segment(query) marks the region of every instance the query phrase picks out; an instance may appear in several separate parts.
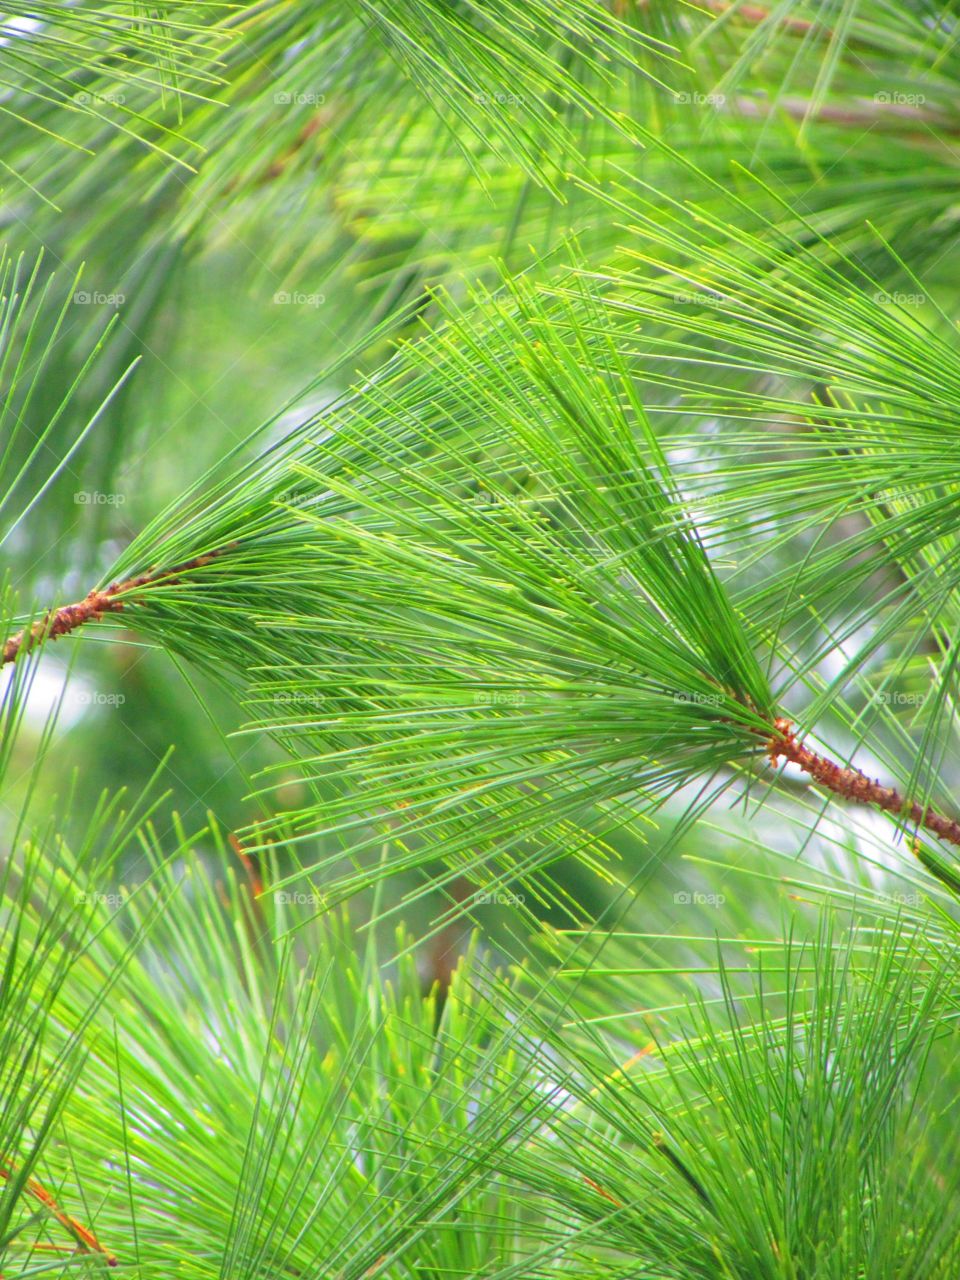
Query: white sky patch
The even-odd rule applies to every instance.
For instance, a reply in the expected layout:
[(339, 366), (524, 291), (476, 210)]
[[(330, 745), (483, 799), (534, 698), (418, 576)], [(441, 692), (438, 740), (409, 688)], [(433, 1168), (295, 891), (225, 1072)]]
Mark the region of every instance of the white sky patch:
[(11, 43), (12, 39), (20, 36), (32, 34), (43, 27), (41, 20), (27, 16), (13, 16), (11, 17), (0, 17), (0, 44), (5, 45)]
[[(24, 720), (27, 727), (40, 732), (62, 696), (62, 701), (58, 718), (58, 727), (61, 731), (74, 727), (96, 702), (97, 694), (96, 687), (76, 674), (72, 675), (64, 692), (67, 670), (63, 662), (54, 657), (45, 655), (40, 658), (32, 672), (24, 706)], [(15, 669), (13, 664), (7, 664), (0, 675), (0, 696), (5, 697)]]

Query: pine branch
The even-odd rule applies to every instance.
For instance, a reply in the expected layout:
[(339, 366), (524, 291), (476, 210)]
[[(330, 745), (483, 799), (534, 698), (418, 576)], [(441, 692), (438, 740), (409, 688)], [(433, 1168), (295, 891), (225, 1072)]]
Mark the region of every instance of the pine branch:
[(29, 652), (47, 638), (53, 640), (74, 631), (89, 621), (98, 621), (107, 613), (123, 611), (125, 603), (122, 597), (133, 590), (158, 584), (173, 585), (179, 582), (186, 573), (209, 563), (224, 552), (227, 548), (222, 548), (193, 558), (169, 570), (152, 570), (112, 584), (106, 588), (91, 590), (82, 601), (60, 607), (47, 613), (44, 618), (7, 639), (4, 644), (1, 665), (14, 662), (21, 652)]
[(939, 110), (912, 103), (874, 97), (873, 101), (860, 101), (841, 105), (817, 104), (812, 98), (800, 96), (779, 97), (768, 102), (761, 101), (747, 95), (739, 95), (733, 102), (736, 112), (746, 118), (768, 120), (780, 112), (794, 120), (804, 120), (811, 116), (818, 122), (844, 127), (863, 127), (882, 124), (914, 124), (918, 126), (918, 133), (910, 139), (932, 145), (938, 144), (938, 138), (919, 131), (936, 129), (938, 133), (957, 134), (957, 122)]
[(901, 795), (897, 789), (868, 778), (859, 770), (841, 766), (828, 758), (817, 753), (797, 740), (790, 721), (779, 717), (775, 722), (775, 731), (768, 744), (770, 760), (775, 766), (781, 757), (799, 766), (817, 782), (836, 795), (856, 803), (871, 805), (885, 811), (908, 816), (913, 822), (952, 844), (960, 846), (960, 823)]

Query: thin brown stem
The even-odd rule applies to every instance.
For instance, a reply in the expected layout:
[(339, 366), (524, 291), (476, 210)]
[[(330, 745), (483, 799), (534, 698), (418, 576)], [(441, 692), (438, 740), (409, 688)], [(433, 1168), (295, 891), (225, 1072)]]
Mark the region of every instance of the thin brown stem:
[[(103, 1246), (92, 1231), (60, 1208), (55, 1199), (35, 1177), (28, 1177), (25, 1184), (26, 1191), (44, 1207), (69, 1233), (75, 1241), (78, 1251), (99, 1254), (109, 1267), (118, 1267), (118, 1258)], [(13, 1180), (14, 1172), (11, 1168), (0, 1164), (0, 1179), (9, 1182)]]
[(595, 1181), (586, 1175), (581, 1175), (585, 1184), (611, 1203), (618, 1208), (623, 1208), (622, 1203)]
[[(750, 25), (761, 25), (770, 19), (771, 13), (768, 8), (758, 5), (747, 4), (735, 5), (725, 0), (702, 0), (703, 7), (718, 16), (730, 15), (743, 23)], [(822, 24), (805, 19), (777, 15), (776, 23), (781, 29), (804, 35), (812, 32), (825, 39), (832, 37), (832, 31)]]
[(774, 731), (768, 742), (768, 755), (775, 766), (781, 758), (796, 764), (822, 786), (842, 798), (903, 816), (949, 843), (960, 846), (960, 822), (905, 797), (896, 789), (869, 778), (859, 770), (841, 766), (796, 740), (791, 721), (779, 717), (774, 723)]
[[(859, 128), (874, 124), (918, 125), (917, 129), (912, 136), (916, 141), (930, 143), (931, 137), (927, 131), (933, 129), (943, 133), (955, 134), (958, 128), (956, 118), (934, 109), (928, 109), (920, 103), (895, 99), (866, 101), (840, 106), (820, 104), (811, 112), (812, 103), (808, 98), (793, 96), (776, 98), (768, 102), (742, 96), (730, 100), (738, 113), (750, 118), (768, 119), (780, 113), (802, 122), (809, 116), (817, 122)], [(935, 143), (940, 140), (934, 135), (931, 142)]]
[[(759, 5), (749, 4), (735, 4), (728, 0), (700, 0), (700, 5), (703, 10), (719, 17), (729, 16), (741, 23), (754, 26), (764, 23), (770, 18), (771, 14), (769, 9)], [(822, 24), (805, 19), (778, 15), (775, 24), (782, 29), (803, 35), (813, 33), (826, 39), (832, 37), (832, 31)], [(629, 5), (623, 0), (617, 0), (615, 11), (619, 18), (626, 18)], [(646, 9), (651, 8), (651, 0), (637, 0), (637, 8)]]
[(1, 665), (14, 662), (20, 654), (28, 652), (46, 639), (52, 640), (72, 632), (87, 622), (100, 620), (104, 614), (120, 612), (125, 607), (124, 595), (135, 589), (162, 583), (170, 585), (179, 581), (185, 574), (210, 562), (223, 553), (224, 548), (198, 556), (170, 569), (150, 571), (90, 592), (82, 601), (60, 607), (47, 613), (42, 619), (7, 639), (3, 646)]

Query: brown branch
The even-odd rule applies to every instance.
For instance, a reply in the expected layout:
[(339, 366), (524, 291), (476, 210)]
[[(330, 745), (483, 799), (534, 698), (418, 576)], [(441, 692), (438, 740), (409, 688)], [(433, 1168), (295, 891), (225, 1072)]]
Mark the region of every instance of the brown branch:
[[(814, 121), (846, 127), (863, 127), (867, 125), (888, 123), (916, 125), (954, 135), (957, 129), (957, 120), (936, 109), (928, 109), (921, 103), (893, 100), (858, 100), (844, 105), (820, 104), (812, 114)], [(792, 96), (763, 101), (739, 95), (733, 101), (737, 111), (748, 118), (768, 119), (780, 112), (795, 120), (804, 120), (811, 115), (811, 103), (808, 98)], [(928, 141), (927, 135), (918, 131), (911, 135), (921, 141)]]
[(243, 865), (249, 881), (251, 891), (254, 898), (259, 898), (263, 893), (263, 885), (259, 869), (255, 860), (245, 849), (238, 837), (233, 833), (229, 833), (228, 838), (231, 847)]
[[(752, 4), (736, 4), (729, 0), (699, 0), (700, 9), (704, 14), (711, 13), (720, 18), (728, 16), (750, 26), (761, 25), (769, 20), (772, 12), (763, 6)], [(822, 23), (796, 17), (777, 15), (776, 25), (784, 30), (803, 35), (811, 34), (824, 39), (833, 39), (833, 31)], [(617, 0), (614, 11), (620, 19), (626, 17), (629, 6), (624, 0)], [(653, 7), (651, 0), (636, 0), (638, 9), (647, 10)]]
[[(110, 1268), (118, 1266), (118, 1259), (101, 1244), (94, 1233), (76, 1219), (62, 1211), (53, 1197), (35, 1177), (28, 1177), (25, 1184), (25, 1190), (44, 1206), (71, 1235), (77, 1243), (79, 1251), (99, 1254)], [(14, 1176), (12, 1170), (0, 1164), (0, 1179), (10, 1182)]]
[(585, 1184), (587, 1185), (618, 1208), (623, 1208), (622, 1203), (596, 1182), (592, 1179), (585, 1175), (581, 1175)]
[(3, 646), (1, 665), (14, 662), (22, 652), (28, 652), (45, 639), (54, 640), (60, 636), (68, 634), (87, 622), (100, 620), (104, 614), (123, 611), (125, 601), (120, 597), (135, 589), (162, 583), (171, 585), (179, 581), (183, 575), (210, 562), (223, 553), (226, 547), (197, 557), (168, 570), (152, 570), (101, 589), (94, 589), (80, 602), (63, 606), (46, 614), (44, 618), (7, 639)]
[[(761, 25), (769, 20), (771, 16), (770, 10), (762, 6), (750, 4), (735, 5), (725, 0), (701, 0), (703, 7), (719, 17), (729, 15), (749, 25)], [(826, 39), (832, 38), (833, 32), (823, 24), (795, 17), (778, 15), (775, 24), (785, 30), (804, 35), (814, 33), (821, 38)]]
[(828, 758), (820, 755), (797, 740), (790, 720), (779, 717), (774, 723), (774, 732), (768, 742), (768, 753), (772, 764), (776, 765), (781, 758), (796, 764), (822, 786), (842, 798), (903, 816), (949, 843), (960, 846), (960, 822), (902, 796), (898, 790), (866, 777), (860, 770), (841, 766)]

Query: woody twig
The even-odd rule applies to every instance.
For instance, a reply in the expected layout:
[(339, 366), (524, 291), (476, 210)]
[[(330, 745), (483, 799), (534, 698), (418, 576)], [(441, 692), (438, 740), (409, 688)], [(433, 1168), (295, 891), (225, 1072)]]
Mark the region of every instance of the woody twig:
[[(119, 1266), (117, 1257), (103, 1246), (92, 1231), (60, 1208), (52, 1194), (46, 1190), (36, 1178), (28, 1177), (25, 1184), (25, 1190), (47, 1210), (69, 1233), (76, 1243), (78, 1251), (98, 1254), (111, 1267)], [(0, 1164), (0, 1179), (9, 1182), (14, 1178), (14, 1171), (7, 1166)]]
[(160, 584), (172, 585), (178, 582), (189, 572), (211, 562), (227, 549), (223, 548), (193, 558), (170, 569), (149, 571), (100, 589), (94, 589), (81, 601), (63, 606), (48, 612), (43, 618), (6, 640), (3, 646), (1, 665), (15, 662), (20, 654), (28, 652), (47, 639), (52, 640), (72, 632), (89, 621), (99, 621), (105, 614), (121, 612), (125, 606), (124, 595), (136, 589)]
[(819, 784), (834, 794), (852, 802), (867, 805), (902, 816), (953, 845), (960, 846), (960, 822), (946, 816), (929, 806), (923, 806), (905, 797), (896, 789), (869, 778), (859, 770), (842, 766), (812, 750), (796, 738), (791, 721), (779, 717), (774, 723), (774, 731), (768, 742), (768, 753), (772, 764), (776, 765), (781, 758), (796, 764)]

